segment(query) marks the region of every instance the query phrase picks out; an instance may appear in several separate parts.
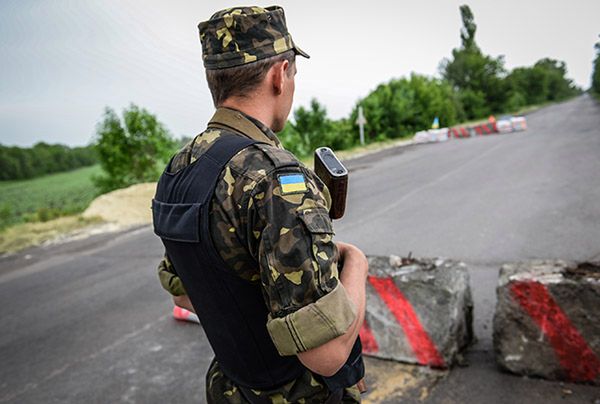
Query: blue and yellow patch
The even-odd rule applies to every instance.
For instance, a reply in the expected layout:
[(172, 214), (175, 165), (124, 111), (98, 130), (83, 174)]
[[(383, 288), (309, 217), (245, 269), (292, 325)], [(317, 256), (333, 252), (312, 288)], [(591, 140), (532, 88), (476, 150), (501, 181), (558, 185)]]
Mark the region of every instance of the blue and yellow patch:
[(301, 193), (307, 192), (307, 188), (305, 178), (303, 174), (297, 173), (292, 174), (285, 174), (278, 177), (282, 192), (282, 194)]

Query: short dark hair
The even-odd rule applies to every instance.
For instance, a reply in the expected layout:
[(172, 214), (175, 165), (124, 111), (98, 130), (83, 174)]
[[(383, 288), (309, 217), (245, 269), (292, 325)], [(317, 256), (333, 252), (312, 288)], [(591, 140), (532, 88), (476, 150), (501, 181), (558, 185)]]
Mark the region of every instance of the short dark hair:
[(270, 68), (277, 63), (287, 60), (292, 66), (295, 62), (295, 52), (290, 50), (273, 57), (262, 59), (255, 62), (223, 69), (216, 69), (206, 70), (206, 77), (215, 107), (219, 106), (228, 98), (234, 96), (245, 96), (262, 82)]

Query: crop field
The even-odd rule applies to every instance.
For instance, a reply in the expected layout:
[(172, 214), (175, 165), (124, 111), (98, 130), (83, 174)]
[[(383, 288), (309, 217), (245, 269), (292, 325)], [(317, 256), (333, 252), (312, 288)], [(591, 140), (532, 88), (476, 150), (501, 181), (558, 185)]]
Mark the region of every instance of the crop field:
[(97, 196), (98, 192), (92, 182), (92, 176), (101, 173), (101, 168), (97, 165), (67, 172), (49, 175), (28, 180), (12, 181), (0, 181), (0, 229), (9, 225), (29, 221), (46, 221), (63, 215), (77, 213), (85, 210), (91, 201)]

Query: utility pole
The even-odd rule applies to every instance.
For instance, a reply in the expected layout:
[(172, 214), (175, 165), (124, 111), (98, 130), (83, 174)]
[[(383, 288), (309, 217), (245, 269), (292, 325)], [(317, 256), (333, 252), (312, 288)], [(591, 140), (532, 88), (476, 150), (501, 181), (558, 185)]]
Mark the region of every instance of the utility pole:
[(364, 126), (367, 122), (364, 116), (363, 110), (362, 106), (358, 106), (358, 117), (356, 123), (358, 126), (359, 124), (360, 142), (363, 146), (365, 142), (364, 137)]

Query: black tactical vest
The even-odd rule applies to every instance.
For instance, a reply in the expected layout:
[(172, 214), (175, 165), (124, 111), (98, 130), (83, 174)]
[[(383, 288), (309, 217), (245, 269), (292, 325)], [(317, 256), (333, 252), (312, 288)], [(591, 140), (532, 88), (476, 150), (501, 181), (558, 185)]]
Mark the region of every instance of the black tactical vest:
[(268, 310), (263, 298), (260, 284), (252, 283), (237, 276), (227, 267), (213, 244), (209, 220), (210, 206), (218, 178), (228, 161), (241, 150), (257, 142), (235, 134), (222, 134), (210, 148), (195, 161), (178, 172), (170, 173), (171, 163), (167, 166), (158, 183), (155, 197), (152, 202), (154, 231), (161, 239), (178, 275), (182, 280), (224, 374), (238, 386), (264, 390), (278, 387), (298, 377), (306, 370), (295, 356), (282, 357), (278, 353), (268, 333), (266, 326)]

